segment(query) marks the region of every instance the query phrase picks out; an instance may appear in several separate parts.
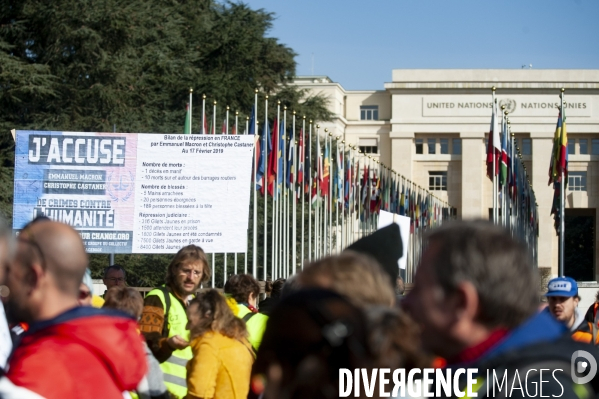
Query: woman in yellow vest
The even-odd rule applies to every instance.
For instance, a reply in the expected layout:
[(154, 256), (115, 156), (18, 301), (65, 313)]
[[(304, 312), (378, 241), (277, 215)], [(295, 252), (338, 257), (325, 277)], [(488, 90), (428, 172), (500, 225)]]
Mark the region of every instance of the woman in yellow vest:
[(260, 286), (254, 277), (248, 274), (240, 274), (231, 276), (224, 286), (224, 291), (227, 296), (230, 307), (234, 314), (245, 322), (249, 336), (249, 341), (257, 352), (262, 340), (268, 318), (266, 315), (259, 313), (256, 307), (260, 291)]
[(251, 346), (247, 339), (247, 331), (243, 322), (238, 318), (234, 316), (223, 296), (212, 288), (200, 294), (191, 301), (187, 310), (188, 326), (190, 333), (193, 356), (187, 365), (187, 399), (212, 398), (245, 399), (249, 391), (251, 370), (254, 359), (254, 354)]

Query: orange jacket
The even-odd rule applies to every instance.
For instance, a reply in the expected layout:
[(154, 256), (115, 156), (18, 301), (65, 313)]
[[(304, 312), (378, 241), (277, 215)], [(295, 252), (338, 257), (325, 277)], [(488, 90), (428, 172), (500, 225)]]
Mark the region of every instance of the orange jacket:
[[(591, 343), (593, 335), (593, 324), (596, 323), (597, 311), (599, 307), (599, 303), (595, 303), (590, 306), (585, 315), (584, 321), (572, 334), (573, 339), (580, 342)], [(596, 335), (595, 341), (595, 345), (599, 345), (599, 334)]]

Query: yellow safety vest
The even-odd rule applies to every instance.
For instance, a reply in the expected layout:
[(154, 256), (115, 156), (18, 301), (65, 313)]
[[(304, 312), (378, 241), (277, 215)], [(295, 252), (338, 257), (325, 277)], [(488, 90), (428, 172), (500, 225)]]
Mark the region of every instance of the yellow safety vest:
[[(191, 348), (189, 346), (182, 350), (175, 350), (169, 358), (164, 362), (160, 364), (162, 370), (164, 374), (164, 381), (168, 390), (179, 398), (183, 398), (187, 395), (186, 370), (187, 363), (193, 356)], [(185, 329), (188, 321), (185, 308), (177, 298), (173, 294), (169, 292), (170, 300), (170, 308), (168, 312), (168, 320), (164, 321), (168, 323), (168, 337), (178, 335), (189, 342), (190, 336), (190, 331)], [(166, 312), (166, 304), (163, 291), (159, 289), (154, 289), (148, 293), (148, 296), (155, 295), (159, 297)]]
[(253, 313), (244, 305), (238, 303), (238, 310), (237, 317), (243, 319), (246, 323), (246, 327), (248, 331), (248, 340), (254, 349), (256, 352), (261, 344), (262, 337), (264, 333), (268, 319), (268, 316), (261, 313)]

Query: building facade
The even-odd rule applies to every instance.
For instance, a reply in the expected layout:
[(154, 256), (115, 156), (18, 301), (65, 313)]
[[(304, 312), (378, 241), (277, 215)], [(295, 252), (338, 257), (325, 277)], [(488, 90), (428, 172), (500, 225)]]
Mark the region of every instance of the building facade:
[(490, 128), (492, 87), (496, 86), (496, 99), (508, 109), (511, 125), (537, 198), (539, 218), (538, 266), (550, 269), (554, 276), (558, 271), (558, 241), (551, 214), (553, 190), (547, 183), (550, 158), (560, 102), (560, 89), (565, 88), (569, 159), (569, 185), (566, 195), (566, 272), (583, 281), (599, 281), (599, 248), (597, 241), (599, 194), (599, 70), (401, 70), (392, 71), (392, 81), (384, 84), (385, 90), (349, 91), (325, 76), (298, 77), (294, 84), (326, 96), (334, 116), (333, 121), (321, 124), (336, 137), (340, 136), (422, 187), (426, 188), (458, 210), (458, 218), (489, 218), (492, 205), (492, 183), (486, 176), (486, 142)]

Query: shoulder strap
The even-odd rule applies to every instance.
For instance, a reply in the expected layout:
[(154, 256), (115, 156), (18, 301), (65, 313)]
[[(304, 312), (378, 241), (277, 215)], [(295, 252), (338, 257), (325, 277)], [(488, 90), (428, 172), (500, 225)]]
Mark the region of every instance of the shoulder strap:
[(598, 343), (596, 343), (598, 328), (599, 317), (599, 313), (597, 310), (597, 304), (595, 304), (594, 309), (594, 313), (595, 313), (593, 322), (592, 335), (592, 340), (591, 344), (595, 345)]
[(242, 317), (242, 320), (247, 323), (253, 316), (257, 314), (257, 313), (250, 312), (248, 313)]
[(165, 305), (164, 319), (163, 328), (163, 336), (168, 337), (168, 333), (170, 329), (170, 325), (168, 323), (168, 317), (171, 305), (171, 301), (170, 294), (166, 287), (165, 286), (157, 287), (157, 289), (161, 291), (163, 293)]

